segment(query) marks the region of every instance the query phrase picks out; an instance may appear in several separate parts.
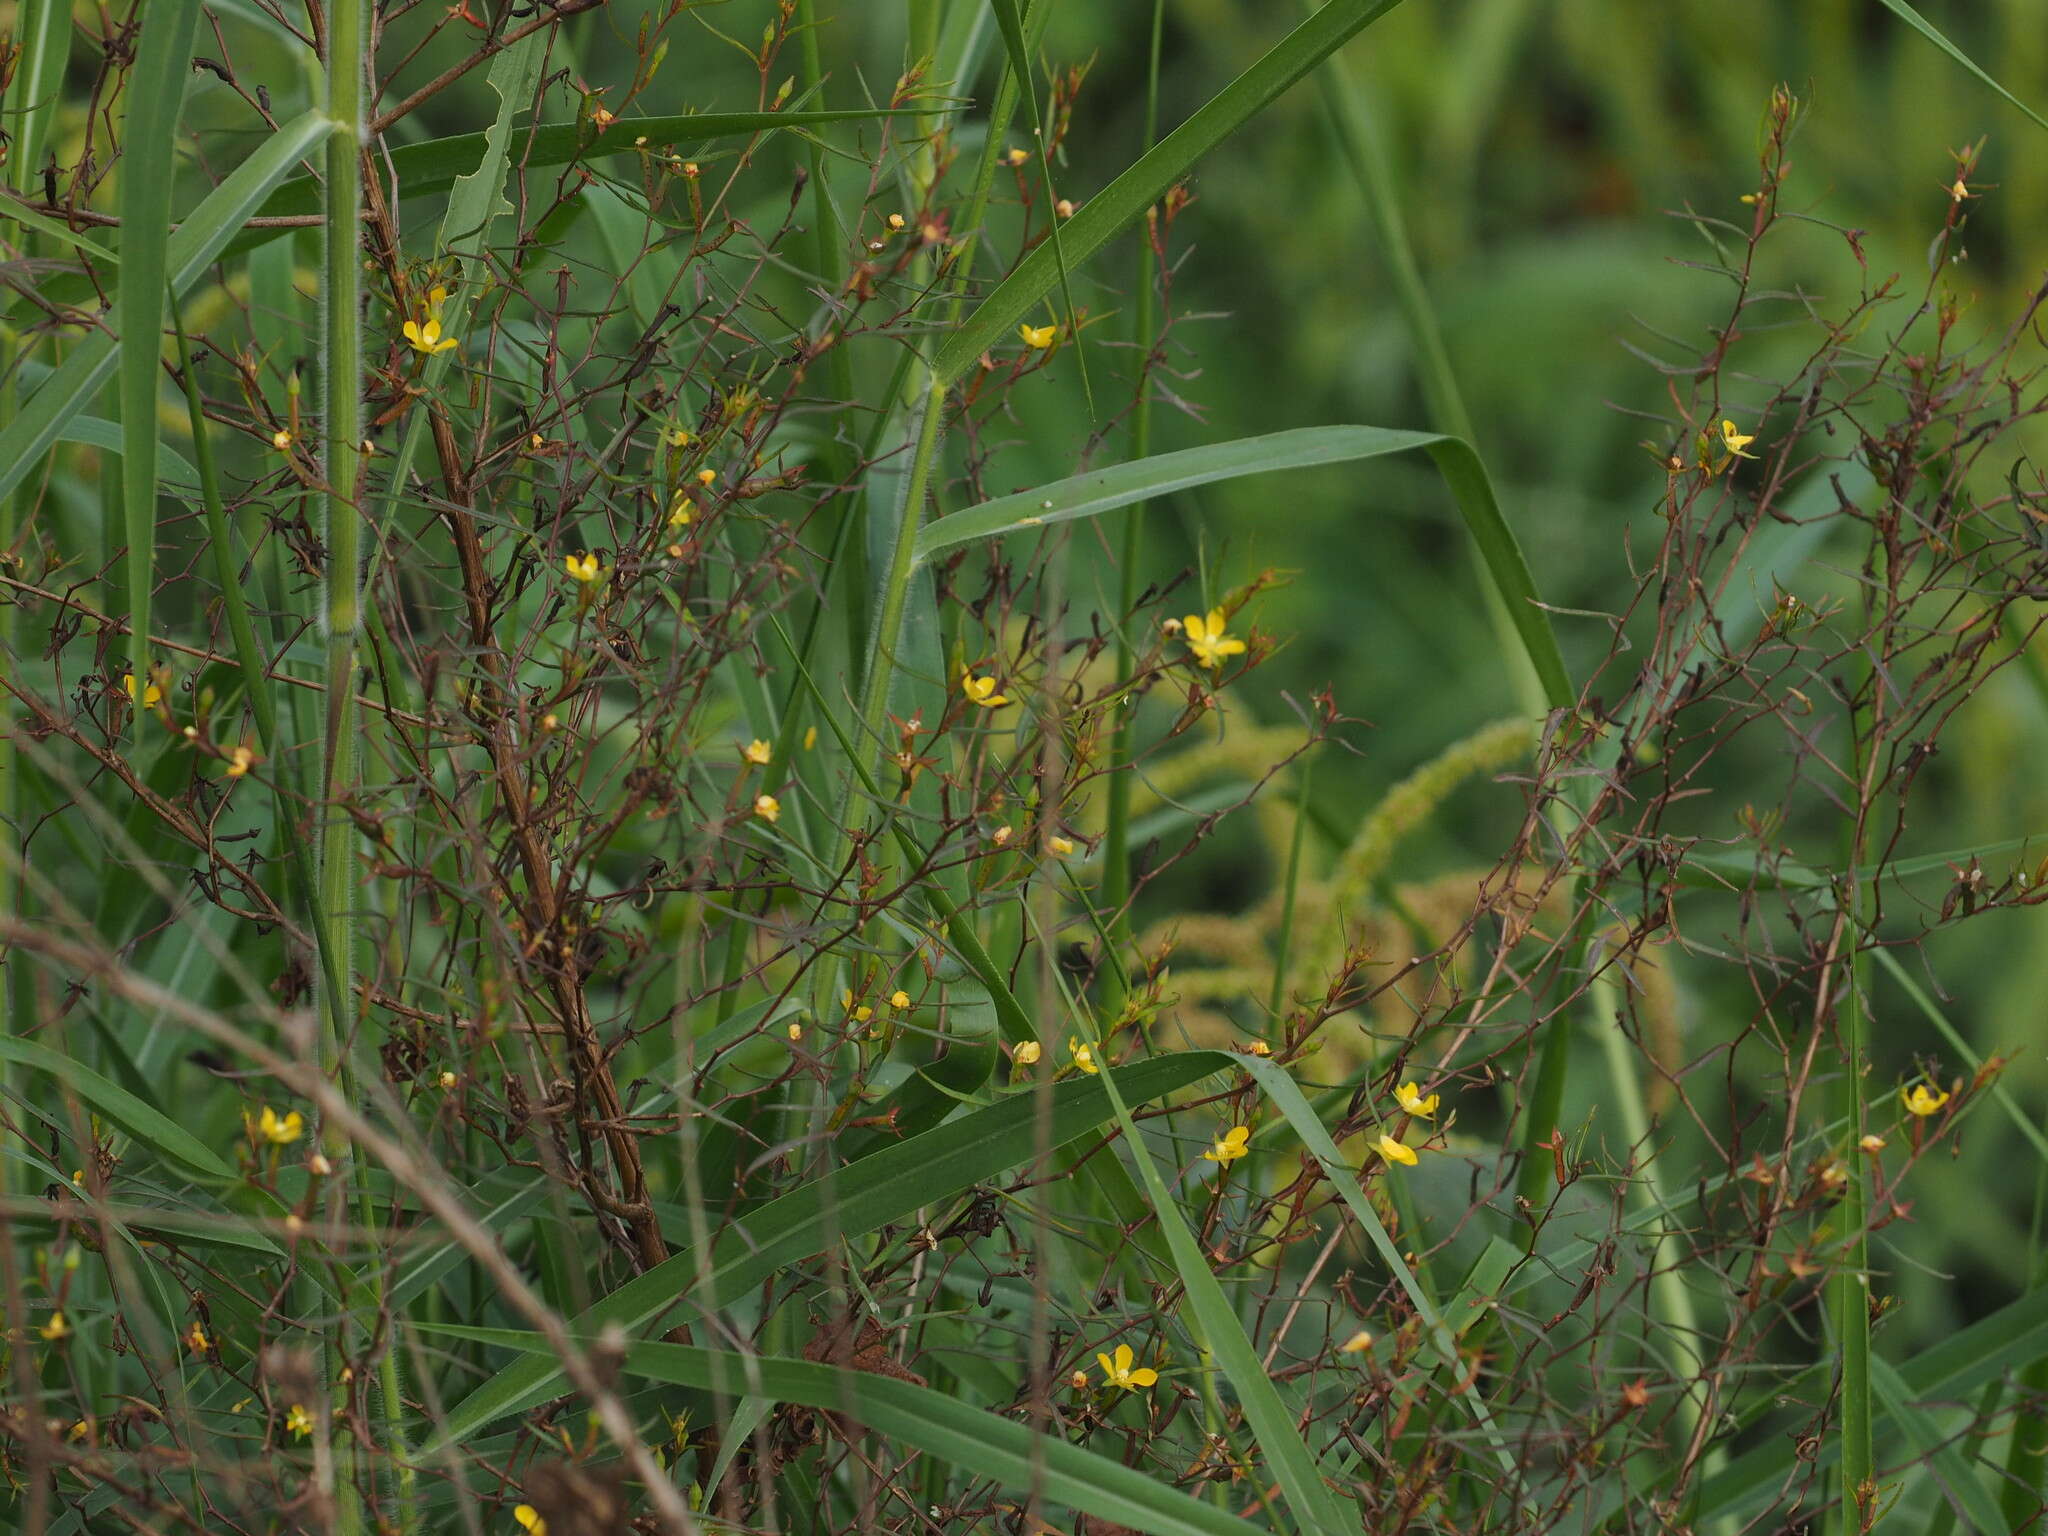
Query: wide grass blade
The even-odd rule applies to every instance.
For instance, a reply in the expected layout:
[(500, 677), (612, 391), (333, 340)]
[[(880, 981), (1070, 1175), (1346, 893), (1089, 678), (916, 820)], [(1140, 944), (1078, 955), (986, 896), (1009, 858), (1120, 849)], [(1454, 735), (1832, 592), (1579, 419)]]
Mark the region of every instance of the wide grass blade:
[(1570, 708), (1575, 696), (1546, 610), (1541, 606), (1524, 556), (1501, 512), (1483, 465), (1468, 444), (1447, 435), (1360, 426), (1334, 426), (1296, 429), (1165, 454), (1047, 484), (1032, 491), (999, 498), (936, 520), (920, 533), (915, 553), (920, 562), (958, 545), (1096, 515), (1193, 486), (1277, 471), (1356, 461), (1404, 452), (1427, 451), (1446, 481), (1552, 708)]
[(977, 363), (982, 353), (1002, 340), (1059, 281), (1062, 263), (1079, 265), (1137, 219), (1195, 163), (1348, 40), (1400, 0), (1331, 0), (1085, 204), (1061, 228), (1061, 245), (1040, 244), (951, 332), (935, 354), (933, 368), (940, 383), (952, 382)]

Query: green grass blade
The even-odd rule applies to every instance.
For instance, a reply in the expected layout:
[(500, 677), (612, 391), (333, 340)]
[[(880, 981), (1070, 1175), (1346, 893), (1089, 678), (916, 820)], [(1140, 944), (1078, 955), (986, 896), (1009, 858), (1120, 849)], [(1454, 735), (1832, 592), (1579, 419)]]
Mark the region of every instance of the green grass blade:
[(149, 8), (125, 92), (124, 165), (118, 188), (121, 263), (124, 275), (115, 306), (120, 345), (118, 395), (123, 428), (122, 499), (127, 550), (126, 572), (130, 670), (139, 692), (150, 675), (148, 646), (154, 578), (157, 449), (162, 320), (170, 253), (168, 241), (176, 166), (177, 131), (200, 9), (198, 0), (160, 0)]
[(60, 242), (70, 245), (102, 261), (118, 266), (120, 258), (117, 253), (70, 228), (60, 220), (19, 202), (0, 201), (0, 220), (7, 220), (52, 237)]
[[(75, 417), (60, 424), (54, 440), (88, 445), (119, 455), (125, 447), (123, 432), (118, 424), (96, 417)], [(160, 441), (157, 449), (159, 466), (167, 476), (186, 486), (199, 486), (200, 478), (196, 465)]]
[(915, 554), (920, 561), (958, 545), (1096, 515), (1188, 487), (1282, 470), (1342, 463), (1413, 451), (1429, 452), (1450, 489), (1552, 708), (1569, 708), (1575, 697), (1547, 612), (1539, 604), (1527, 563), (1499, 508), (1482, 463), (1466, 443), (1446, 435), (1360, 426), (1332, 426), (1297, 429), (1170, 453), (1096, 471), (981, 504), (934, 521), (920, 533)]
[[(1241, 1055), (1235, 1059), (1252, 1075), (1323, 1170), (1330, 1183), (1356, 1219), (1421, 1318), (1440, 1364), (1456, 1376), (1461, 1369), (1454, 1335), (1359, 1188), (1357, 1176), (1286, 1069), (1268, 1059)], [(1511, 1485), (1519, 1480), (1516, 1460), (1496, 1429), (1482, 1395), (1464, 1390), (1457, 1394), (1490, 1442), (1495, 1458)]]
[(1125, 1144), (1167, 1243), (1192, 1313), (1193, 1331), (1205, 1352), (1214, 1358), (1236, 1393), (1246, 1419), (1303, 1532), (1334, 1532), (1356, 1529), (1356, 1511), (1347, 1512), (1327, 1485), (1295, 1422), (1230, 1301), (1160, 1175), (1114, 1079), (1128, 1074), (1103, 1062), (1098, 1073), (1124, 1134)]
[(0, 1037), (0, 1059), (51, 1075), (106, 1118), (160, 1154), (215, 1182), (231, 1183), (238, 1174), (211, 1149), (159, 1109), (66, 1054), (30, 1039)]
[[(611, 1294), (574, 1320), (579, 1331), (590, 1332), (608, 1323), (633, 1329), (684, 1300), (707, 1309), (728, 1303), (783, 1266), (812, 1256), (844, 1237), (872, 1230), (1031, 1160), (1038, 1146), (1033, 1097), (1020, 1094), (888, 1147), (852, 1166), (834, 1170), (751, 1213), (742, 1230), (716, 1243), (709, 1261), (693, 1251), (680, 1251)], [(443, 1442), (454, 1445), (491, 1422), (546, 1399), (561, 1377), (558, 1367), (531, 1360), (509, 1367), (477, 1388), (447, 1414)], [(1111, 1119), (1113, 1108), (1096, 1079), (1057, 1084), (1048, 1135), (1056, 1148)], [(1157, 1058), (1125, 1073), (1134, 1099), (1155, 1098), (1225, 1067), (1229, 1058), (1214, 1052), (1187, 1052)]]
[[(1256, 1536), (1260, 1527), (1204, 1504), (1143, 1472), (989, 1412), (966, 1408), (951, 1394), (884, 1377), (798, 1360), (701, 1349), (637, 1340), (621, 1357), (624, 1372), (666, 1383), (713, 1390), (739, 1380), (764, 1398), (852, 1416), (866, 1429), (911, 1446), (1021, 1493), (1036, 1486), (1039, 1466), (1050, 1498), (1100, 1519), (1162, 1536)], [(423, 1330), (529, 1352), (548, 1353), (547, 1341), (528, 1331), (431, 1325)]]
[[(329, 121), (323, 112), (309, 111), (285, 126), (223, 180), (168, 239), (167, 275), (172, 293), (182, 293), (207, 269), (266, 195), (325, 136)], [(81, 338), (15, 417), (0, 429), (0, 496), (10, 492), (38, 467), (44, 453), (60, 437), (66, 423), (87, 409), (116, 366), (117, 341), (103, 332)], [(160, 308), (148, 321), (153, 326), (162, 313)]]
[(1367, 25), (1394, 7), (1400, 0), (1331, 0), (1085, 204), (1062, 227), (1062, 246), (1039, 245), (948, 336), (933, 360), (938, 381), (949, 384), (976, 364), (982, 353), (1002, 340), (1058, 282), (1062, 263), (1081, 264), (1138, 218), (1196, 162)]
[(1973, 1471), (1950, 1436), (1944, 1434), (1931, 1417), (1911, 1401), (1904, 1383), (1890, 1364), (1873, 1354), (1869, 1363), (1872, 1388), (1879, 1404), (1898, 1426), (1906, 1448), (1919, 1458), (1978, 1536), (2006, 1536), (2008, 1527), (1983, 1480)]
[(1884, 7), (1932, 43), (1942, 52), (2037, 125), (2048, 129), (2048, 122), (1978, 65), (1945, 35), (1903, 0), (1880, 0)]

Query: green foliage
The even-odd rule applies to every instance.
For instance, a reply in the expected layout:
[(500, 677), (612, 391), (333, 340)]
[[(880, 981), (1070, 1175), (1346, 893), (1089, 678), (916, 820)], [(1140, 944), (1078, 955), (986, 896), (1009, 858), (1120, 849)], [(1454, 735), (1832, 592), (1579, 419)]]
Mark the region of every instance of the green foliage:
[(2041, 0), (1963, 8), (1728, 5), (1644, 32), (1626, 0), (1312, 3), (1296, 14), (1168, 0), (1152, 22), (1050, 0), (425, 5), (169, 0), (107, 12), (22, 0), (0, 57), (7, 193), (0, 219), (0, 1255), (9, 1276), (0, 1527), (289, 1531), (1253, 1532), (2030, 1529), (2044, 1509), (2036, 1423), (2048, 1373), (2048, 1149), (2037, 1051), (2048, 687), (2038, 145)]

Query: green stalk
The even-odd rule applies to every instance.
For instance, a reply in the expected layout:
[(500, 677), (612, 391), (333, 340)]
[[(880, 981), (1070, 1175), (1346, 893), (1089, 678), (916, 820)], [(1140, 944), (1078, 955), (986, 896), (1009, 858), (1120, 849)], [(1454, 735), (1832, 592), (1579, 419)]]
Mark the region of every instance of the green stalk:
[[(43, 138), (55, 112), (39, 109), (55, 94), (64, 59), (70, 15), (69, 0), (23, 0), (17, 15), (18, 48), (9, 95), (21, 109), (11, 125), (13, 140), (6, 168), (8, 186), (23, 196), (31, 195)], [(20, 766), (11, 734), (0, 725), (0, 839), (6, 839), (5, 869), (0, 874), (0, 920), (27, 915), (21, 869), (27, 855), (21, 832)], [(24, 1032), (33, 1022), (28, 967), (0, 956), (0, 1039)], [(34, 494), (29, 480), (0, 496), (0, 559), (13, 555)], [(17, 644), (17, 601), (0, 596), (0, 666), (13, 667)], [(18, 372), (10, 355), (0, 390), (0, 420), (12, 420), (16, 410)], [(0, 1152), (0, 1198), (16, 1193), (16, 1158)], [(0, 1064), (0, 1101), (14, 1101), (17, 1091), (13, 1064)], [(37, 242), (32, 232), (23, 231), (24, 250), (32, 255)]]
[[(324, 609), (326, 703), (320, 828), (317, 856), (318, 941), (327, 985), (322, 992), (320, 1043), (323, 1070), (354, 1100), (346, 1054), (352, 1031), (355, 831), (346, 804), (360, 774), (354, 712), (356, 649), (361, 619), (361, 514), (358, 494), (362, 459), (361, 214), (360, 148), (365, 124), (365, 86), (370, 64), (366, 0), (334, 0), (328, 11), (327, 93), (333, 126), (326, 144), (324, 189), (325, 538), (328, 562)], [(329, 1429), (336, 1465), (337, 1529), (349, 1536), (364, 1530), (350, 1435)], [(349, 1348), (345, 1329), (329, 1340), (328, 1361), (337, 1406), (347, 1401), (340, 1377)], [(348, 1138), (332, 1125), (322, 1128), (326, 1153), (339, 1169), (350, 1169)], [(386, 1422), (386, 1444), (399, 1426)]]
[[(1132, 774), (1127, 770), (1134, 750), (1136, 715), (1134, 704), (1121, 702), (1109, 760), (1101, 901), (1108, 920), (1110, 965), (1105, 977), (1112, 991), (1112, 1012), (1120, 1009), (1127, 986), (1125, 968), (1131, 939), (1129, 837)], [(1115, 667), (1119, 679), (1130, 679), (1135, 663), (1128, 627), (1138, 596), (1145, 503), (1136, 503), (1124, 513), (1119, 566), (1118, 636)], [(1147, 370), (1156, 341), (1152, 224), (1149, 219), (1140, 224), (1135, 292), (1135, 331), (1141, 370)], [(1156, 140), (1164, 0), (1154, 0), (1148, 58), (1146, 101), (1141, 155), (1151, 150)], [(1147, 371), (1132, 413), (1133, 459), (1149, 457), (1152, 441), (1149, 378)], [(1276, 996), (1284, 967), (1276, 975)]]
[(1866, 1527), (1859, 1512), (1867, 1499), (1872, 1510), (1878, 1495), (1874, 1482), (1867, 1193), (1868, 1161), (1854, 1150), (1866, 1132), (1863, 1077), (1867, 1022), (1864, 1011), (1865, 963), (1861, 952), (1868, 884), (1856, 874), (1862, 851), (1862, 817), (1860, 812), (1849, 833), (1844, 879), (1848, 884), (1844, 925), (1846, 988), (1839, 1015), (1843, 1068), (1835, 1118), (1846, 1124), (1849, 1176), (1839, 1208), (1839, 1218), (1850, 1239), (1843, 1262), (1829, 1284), (1832, 1318), (1842, 1366), (1841, 1452), (1842, 1530), (1861, 1533)]

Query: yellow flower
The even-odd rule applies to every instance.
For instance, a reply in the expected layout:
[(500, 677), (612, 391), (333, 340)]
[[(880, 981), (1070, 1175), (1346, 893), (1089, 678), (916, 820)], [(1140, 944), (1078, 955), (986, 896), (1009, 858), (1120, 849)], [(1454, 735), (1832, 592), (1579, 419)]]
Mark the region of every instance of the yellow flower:
[(743, 749), (743, 755), (747, 762), (756, 765), (765, 765), (770, 762), (772, 754), (771, 745), (764, 740), (756, 738), (750, 741)]
[(1755, 440), (1754, 434), (1745, 435), (1738, 432), (1734, 421), (1725, 419), (1721, 422), (1720, 431), (1724, 447), (1735, 457), (1753, 459), (1757, 456), (1744, 451), (1748, 445)]
[(439, 319), (430, 313), (424, 321), (407, 320), (402, 327), (404, 337), (418, 353), (436, 355), (459, 345), (458, 339), (452, 336), (444, 336)]
[(1034, 1065), (1041, 1059), (1042, 1049), (1038, 1041), (1026, 1041), (1018, 1044), (1013, 1051), (1013, 1061), (1017, 1066), (1026, 1067)]
[(578, 582), (586, 584), (593, 583), (599, 578), (599, 564), (596, 555), (587, 553), (580, 557), (573, 555), (564, 555), (564, 563), (567, 574)]
[(887, 217), (886, 222), (889, 229), (893, 232), (899, 232), (905, 227), (906, 221), (901, 213), (892, 212)]
[(1419, 1093), (1414, 1082), (1402, 1083), (1395, 1091), (1395, 1096), (1402, 1109), (1410, 1115), (1425, 1118), (1433, 1118), (1439, 1103), (1439, 1096), (1435, 1093), (1424, 1096)]
[(294, 1110), (281, 1117), (270, 1106), (265, 1106), (257, 1122), (257, 1133), (260, 1138), (271, 1145), (284, 1146), (301, 1138), (304, 1128), (304, 1121), (300, 1112)]
[(688, 499), (688, 492), (678, 489), (673, 499), (667, 521), (669, 528), (681, 528), (689, 525), (694, 520), (694, 510)]
[(39, 1326), (37, 1331), (44, 1340), (52, 1342), (60, 1341), (70, 1335), (73, 1331), (62, 1310), (57, 1310), (52, 1312), (47, 1322)]
[(1398, 1163), (1409, 1166), (1415, 1166), (1419, 1160), (1415, 1151), (1390, 1135), (1382, 1133), (1374, 1144), (1375, 1148), (1388, 1163)]
[(803, 747), (805, 751), (813, 750), (816, 744), (818, 733), (816, 726), (809, 726), (806, 731), (803, 741)]
[(294, 440), (289, 430), (281, 428), (272, 434), (271, 440), (274, 448), (281, 450), (288, 450)]
[(1874, 1154), (1882, 1150), (1886, 1144), (1885, 1140), (1882, 1136), (1872, 1133), (1862, 1137), (1859, 1142), (1859, 1146), (1862, 1151), (1869, 1154)]
[(1148, 1367), (1133, 1369), (1134, 1353), (1130, 1346), (1119, 1344), (1114, 1351), (1114, 1355), (1097, 1351), (1096, 1356), (1108, 1384), (1130, 1391), (1148, 1388), (1158, 1382), (1157, 1372)]
[(457, 1074), (451, 1070), (443, 1070), (437, 1078), (439, 1088), (444, 1091), (450, 1091), (457, 1087), (459, 1080)]
[(778, 799), (771, 795), (763, 794), (756, 797), (753, 808), (755, 816), (774, 824), (779, 819), (780, 807)]
[(1025, 324), (1020, 324), (1018, 330), (1019, 337), (1027, 347), (1034, 349), (1045, 349), (1050, 347), (1057, 337), (1059, 328), (1056, 323), (1035, 327)]
[(1077, 1037), (1070, 1036), (1068, 1047), (1073, 1060), (1073, 1065), (1089, 1075), (1097, 1075), (1099, 1068), (1093, 1056), (1092, 1047), (1084, 1043)]
[(670, 447), (679, 448), (688, 445), (692, 439), (690, 432), (686, 428), (677, 427), (669, 430), (666, 435), (666, 442)]
[(707, 487), (714, 483), (717, 477), (715, 469), (705, 468), (698, 472), (696, 478), (700, 484)]
[(238, 745), (231, 749), (225, 773), (227, 777), (234, 778), (245, 776), (256, 761), (256, 757), (252, 749), (245, 745)]
[(854, 1023), (868, 1023), (873, 1017), (873, 1011), (870, 1006), (863, 1004), (852, 1009), (850, 1017)]
[(187, 1331), (183, 1336), (183, 1340), (194, 1354), (204, 1355), (208, 1351), (210, 1342), (199, 1321), (194, 1320)]
[(1075, 1392), (1082, 1392), (1088, 1390), (1090, 1379), (1085, 1371), (1077, 1369), (1070, 1374), (1069, 1385)]
[(892, 1008), (900, 1010), (908, 1008), (911, 1004), (911, 999), (907, 991), (899, 989), (891, 993), (889, 1004)]
[(1206, 617), (1192, 613), (1183, 620), (1186, 641), (1197, 663), (1205, 669), (1215, 670), (1225, 658), (1242, 653), (1246, 650), (1244, 642), (1227, 636), (1225, 613), (1220, 608), (1210, 610)]
[(792, 1021), (786, 1028), (787, 1037), (793, 1042), (800, 1041), (803, 1034), (802, 1024)]
[[(152, 681), (146, 685), (142, 693), (141, 704), (144, 709), (154, 708), (161, 700), (162, 691), (159, 685)], [(136, 699), (137, 689), (133, 673), (124, 675), (123, 680), (125, 691), (132, 702)]]
[(1204, 1159), (1226, 1166), (1232, 1162), (1248, 1154), (1249, 1127), (1236, 1126), (1217, 1139), (1209, 1150), (1202, 1154)]
[(1064, 857), (1072, 855), (1075, 851), (1076, 845), (1073, 840), (1063, 836), (1055, 835), (1050, 838), (1048, 842), (1049, 849), (1055, 856)]
[(1368, 1330), (1360, 1329), (1350, 1336), (1340, 1347), (1341, 1352), (1349, 1354), (1361, 1353), (1371, 1348), (1373, 1341), (1373, 1336)]
[(1006, 151), (1005, 158), (1006, 162), (1013, 167), (1022, 165), (1029, 159), (1029, 151), (1019, 147), (1012, 147)]
[(302, 1405), (294, 1404), (289, 1407), (285, 1421), (285, 1429), (303, 1438), (310, 1437), (314, 1427), (313, 1419)]
[(1264, 1058), (1272, 1056), (1272, 1049), (1269, 1044), (1261, 1040), (1253, 1040), (1246, 1043), (1243, 1049), (1248, 1055)]
[(513, 1512), (515, 1520), (530, 1536), (546, 1536), (547, 1529), (546, 1522), (532, 1506), (523, 1503), (516, 1506)]
[(963, 674), (962, 692), (969, 701), (982, 707), (991, 709), (1007, 704), (1009, 700), (1006, 695), (996, 692), (996, 679), (992, 677), (977, 677), (970, 672)]
[(1924, 1083), (1916, 1083), (1908, 1090), (1902, 1090), (1901, 1098), (1905, 1109), (1915, 1116), (1924, 1118), (1937, 1113), (1949, 1100), (1951, 1095), (1945, 1091), (1932, 1089)]

